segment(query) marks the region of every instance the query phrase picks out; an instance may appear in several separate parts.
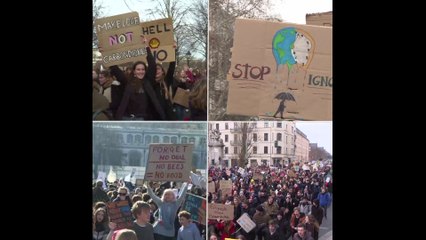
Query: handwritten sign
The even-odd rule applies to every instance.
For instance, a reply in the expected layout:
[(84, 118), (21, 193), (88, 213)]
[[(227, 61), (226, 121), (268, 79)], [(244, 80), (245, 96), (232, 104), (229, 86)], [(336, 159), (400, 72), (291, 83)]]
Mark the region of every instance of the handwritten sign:
[(208, 192), (215, 192), (215, 183), (212, 181), (208, 183)]
[(258, 180), (262, 180), (263, 179), (263, 175), (261, 173), (255, 172), (253, 175), (253, 179)]
[(239, 167), (238, 171), (242, 176), (245, 172), (245, 169), (244, 169), (240, 167)]
[(232, 181), (230, 180), (220, 180), (220, 188), (222, 191), (222, 195), (226, 195), (226, 194), (230, 195), (231, 194), (232, 186)]
[(173, 47), (174, 42), (173, 31), (173, 25), (172, 18), (166, 18), (164, 19), (159, 19), (154, 21), (144, 22), (140, 24), (143, 36), (146, 38), (147, 42), (158, 62), (170, 62), (175, 61), (175, 50)]
[(213, 204), (213, 203), (208, 205), (209, 210), (208, 213), (208, 218), (211, 219), (221, 219), (226, 221), (227, 220), (233, 220), (234, 216), (234, 207), (233, 205), (217, 204)]
[(142, 179), (136, 179), (136, 184), (134, 185), (139, 186), (143, 186), (144, 182), (144, 180)]
[(117, 226), (116, 230), (122, 229), (124, 228), (128, 228), (132, 226), (133, 218), (130, 207), (127, 200), (123, 200), (125, 201), (112, 202), (108, 203), (107, 208), (108, 206), (108, 212), (110, 220), (111, 221), (117, 224)]
[(183, 209), (191, 213), (191, 219), (204, 225), (206, 224), (206, 199), (199, 196), (193, 194), (187, 193), (185, 197), (185, 201), (183, 205)]
[(99, 43), (103, 50), (102, 53), (102, 64), (107, 67), (135, 61), (140, 60), (146, 61), (146, 50), (140, 36), (142, 32), (140, 25), (139, 13), (135, 12), (129, 12), (131, 13), (122, 14), (95, 20), (95, 29), (98, 37)]
[(333, 84), (332, 65), (332, 27), (302, 25), (289, 23), (271, 22), (261, 20), (237, 19), (235, 23), (231, 64), (228, 74), (229, 86), (227, 109), (228, 114), (252, 116), (258, 116), (263, 119), (280, 119), (319, 120), (323, 121), (332, 119), (332, 88)]
[(248, 233), (257, 226), (256, 225), (253, 221), (252, 221), (247, 213), (244, 213), (238, 220), (237, 218), (237, 223)]
[(184, 182), (189, 180), (190, 173), (192, 161), (193, 144), (150, 144), (149, 149), (149, 158), (147, 162), (146, 172), (144, 178), (145, 180), (156, 181), (173, 181)]

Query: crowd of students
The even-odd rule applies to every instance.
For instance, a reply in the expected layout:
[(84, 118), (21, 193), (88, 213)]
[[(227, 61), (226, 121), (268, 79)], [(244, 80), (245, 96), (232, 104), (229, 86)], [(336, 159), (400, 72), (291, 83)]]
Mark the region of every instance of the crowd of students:
[[(117, 181), (113, 183), (109, 183), (107, 190), (103, 189), (103, 181), (98, 179), (92, 191), (93, 195), (93, 240), (116, 240), (120, 239), (125, 240), (131, 239), (144, 240), (201, 240), (206, 236), (205, 223), (191, 222), (191, 214), (182, 208), (182, 204), (188, 191), (188, 183), (183, 183), (178, 197), (176, 197), (174, 189), (178, 187), (170, 182), (166, 182), (155, 188), (152, 182), (142, 187), (135, 188), (130, 182)], [(113, 202), (127, 202), (127, 203), (133, 217), (133, 221), (130, 228), (117, 229), (117, 223), (110, 220), (109, 215), (108, 203)], [(190, 191), (191, 193), (206, 198), (206, 192), (203, 188), (193, 185)], [(131, 187), (131, 191), (127, 186)]]
[[(290, 166), (271, 167), (267, 166), (252, 167), (245, 168), (243, 174), (239, 167), (230, 168), (210, 167), (209, 171), (210, 181), (214, 181), (215, 189), (209, 189), (208, 203), (232, 205), (234, 209), (234, 216), (233, 220), (209, 219), (208, 226), (208, 232), (210, 240), (230, 238), (238, 238), (244, 240), (297, 240), (301, 239), (308, 240), (319, 240), (319, 228), (326, 217), (327, 209), (330, 205), (332, 200), (332, 182), (330, 173), (331, 167), (325, 166), (315, 169), (304, 170), (291, 164)], [(246, 212), (256, 225), (256, 228), (246, 233), (236, 221)], [(226, 194), (220, 187), (221, 180), (232, 180), (232, 192)]]
[[(175, 61), (169, 63), (166, 71), (163, 64), (157, 63), (149, 47), (147, 47), (147, 62), (141, 61), (137, 61), (124, 70), (120, 67), (116, 65), (110, 67), (102, 70), (101, 64), (97, 64), (94, 68), (92, 73), (93, 85), (93, 120), (125, 120), (132, 121), (155, 120), (165, 120), (169, 121), (178, 120), (207, 120), (207, 80), (205, 75), (198, 69), (194, 70), (187, 65), (183, 65), (179, 71), (175, 71), (176, 67)], [(178, 100), (176, 95), (179, 92)]]

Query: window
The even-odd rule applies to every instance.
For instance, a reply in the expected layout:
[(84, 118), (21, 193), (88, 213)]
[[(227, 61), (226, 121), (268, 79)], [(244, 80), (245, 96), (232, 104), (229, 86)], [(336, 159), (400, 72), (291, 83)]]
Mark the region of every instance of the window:
[(135, 143), (142, 143), (141, 135), (136, 135), (135, 138)]
[(225, 123), (225, 129), (228, 130), (229, 126), (228, 127), (228, 123)]
[(195, 143), (195, 139), (196, 138), (192, 137), (190, 138), (189, 139), (189, 143), (194, 144)]
[(216, 126), (216, 130), (219, 130), (219, 124), (217, 122)]
[(234, 122), (233, 124), (234, 126), (235, 131), (238, 127), (238, 126), (237, 122)]
[(181, 140), (182, 145), (183, 144), (187, 144), (187, 137), (182, 137)]
[(238, 147), (234, 147), (234, 154), (237, 154), (238, 153), (237, 148)]
[(275, 140), (279, 141), (282, 141), (282, 134), (281, 133), (277, 133), (277, 139)]
[(277, 128), (282, 128), (282, 123), (281, 122), (277, 122)]
[(177, 137), (173, 136), (175, 137), (171, 137), (171, 143), (176, 144), (177, 144)]
[(228, 154), (228, 147), (225, 147), (225, 154)]
[(253, 141), (256, 142), (257, 142), (257, 134), (255, 132), (253, 135)]
[(268, 152), (268, 147), (266, 145), (264, 148), (264, 154), (267, 154)]
[(257, 123), (255, 122), (250, 124), (252, 125), (252, 128), (257, 128)]
[(159, 143), (159, 136), (154, 136), (153, 139), (153, 143)]
[(263, 165), (267, 166), (268, 160), (264, 159), (261, 160), (261, 161)]
[(133, 135), (129, 134), (127, 136), (127, 142), (128, 144), (132, 144), (133, 142)]
[(269, 122), (264, 122), (264, 128), (268, 128), (269, 124)]
[(237, 134), (234, 134), (234, 143), (236, 144), (238, 140), (238, 138)]
[(285, 136), (286, 140), (285, 142), (288, 143), (288, 136), (287, 135)]
[(283, 147), (279, 146), (277, 148), (277, 154), (281, 154), (282, 150), (282, 148)]
[(170, 138), (168, 136), (164, 136), (163, 139), (163, 143), (169, 143), (170, 142)]
[(200, 140), (200, 144), (203, 145), (207, 144), (206, 143), (206, 138), (201, 138)]
[(215, 165), (215, 160), (213, 158), (211, 161), (211, 165)]
[(145, 142), (146, 144), (150, 144), (151, 142), (151, 136), (147, 135), (146, 137), (145, 135)]
[(225, 135), (225, 142), (228, 142), (228, 135)]
[(253, 154), (257, 154), (257, 147), (255, 145), (253, 148)]
[(264, 133), (264, 141), (268, 141), (268, 133)]

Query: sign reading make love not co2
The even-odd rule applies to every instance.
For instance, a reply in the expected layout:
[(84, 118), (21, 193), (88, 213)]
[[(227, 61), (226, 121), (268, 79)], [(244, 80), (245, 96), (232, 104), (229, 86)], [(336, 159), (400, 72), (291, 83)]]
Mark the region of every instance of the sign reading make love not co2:
[(183, 182), (188, 181), (191, 169), (192, 162), (193, 144), (150, 144), (149, 151), (149, 158), (147, 162), (146, 170), (144, 179), (151, 181), (174, 181)]

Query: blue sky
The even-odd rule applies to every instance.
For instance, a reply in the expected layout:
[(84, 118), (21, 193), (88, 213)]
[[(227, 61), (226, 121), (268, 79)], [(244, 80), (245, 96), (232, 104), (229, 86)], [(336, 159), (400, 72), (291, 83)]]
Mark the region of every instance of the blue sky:
[(311, 143), (318, 143), (319, 148), (320, 147), (324, 147), (331, 155), (332, 153), (332, 122), (330, 121), (319, 122), (313, 121), (308, 121), (310, 122), (302, 121), (296, 121), (296, 127), (304, 133), (306, 134)]

